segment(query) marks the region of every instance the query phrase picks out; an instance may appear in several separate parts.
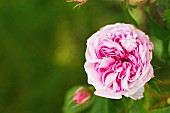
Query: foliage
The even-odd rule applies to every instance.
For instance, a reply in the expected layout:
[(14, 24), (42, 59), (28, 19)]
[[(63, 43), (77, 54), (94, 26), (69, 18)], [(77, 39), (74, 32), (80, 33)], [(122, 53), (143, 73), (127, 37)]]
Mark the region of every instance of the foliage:
[[(130, 23), (145, 31), (151, 38), (151, 40), (154, 44), (153, 59), (152, 64), (160, 68), (155, 70), (154, 77), (162, 81), (154, 83), (161, 89), (161, 94), (158, 94), (146, 85), (145, 90), (145, 96), (143, 100), (143, 106), (147, 111), (156, 112), (164, 110), (168, 113), (169, 108), (163, 108), (169, 106), (167, 99), (169, 98), (170, 72), (170, 67), (168, 63), (170, 63), (170, 45), (169, 16), (170, 0), (158, 0), (153, 4), (149, 4), (149, 1), (155, 1), (153, 0), (149, 0), (146, 4), (139, 6), (130, 6), (124, 2), (129, 0), (102, 0), (98, 1), (94, 0), (89, 0), (79, 8), (72, 9), (75, 5), (75, 3), (68, 3), (64, 0), (0, 0), (0, 81), (0, 113), (61, 113), (63, 108), (64, 98), (67, 91), (68, 90), (78, 84), (87, 84), (86, 77), (83, 66), (85, 57), (84, 58), (85, 45), (87, 37), (106, 24), (121, 22)], [(107, 110), (108, 108), (112, 110), (116, 113), (126, 113), (138, 109), (138, 107), (134, 107), (135, 103), (133, 100), (126, 98), (119, 100), (111, 100), (104, 98), (94, 96), (94, 100), (90, 106), (82, 112), (87, 113), (92, 109), (97, 110), (92, 106), (101, 106), (101, 110)], [(142, 14), (141, 19), (137, 14)], [(130, 13), (135, 11), (138, 13)], [(152, 110), (154, 109), (160, 109), (158, 110)]]
[(158, 87), (155, 82), (159, 82), (160, 81), (154, 78), (152, 78), (148, 83), (154, 91), (155, 91), (160, 94), (161, 92), (159, 88)]
[[(130, 0), (128, 1), (125, 0), (121, 2), (121, 5), (119, 4), (122, 8), (122, 13), (125, 18), (124, 22), (132, 24), (143, 30), (150, 36), (153, 42), (155, 37), (156, 38), (161, 41), (162, 41), (163, 45), (163, 50), (162, 54), (164, 55), (164, 61), (168, 61), (168, 58), (170, 58), (170, 43), (168, 47), (168, 43), (170, 40), (170, 1), (162, 2), (164, 1), (159, 0), (155, 1), (147, 0), (144, 3), (137, 1)], [(170, 92), (166, 91), (162, 92), (158, 86), (160, 83), (160, 85), (164, 84), (164, 82), (155, 78), (161, 74), (157, 73), (156, 73), (154, 77), (148, 83), (151, 89), (147, 88), (146, 87), (145, 95), (144, 99), (138, 100), (132, 100), (128, 98), (123, 97), (122, 99), (118, 100), (110, 99), (94, 96), (94, 97), (89, 104), (90, 107), (87, 107), (86, 112), (89, 113), (141, 113), (166, 113), (170, 112), (168, 105), (169, 104), (164, 101), (170, 97), (168, 96), (162, 96), (165, 95), (169, 95)], [(156, 72), (160, 70), (162, 66), (155, 66), (160, 64), (153, 65), (154, 69), (155, 73)], [(165, 107), (167, 108), (159, 109), (154, 109), (158, 107)], [(69, 111), (73, 111), (73, 113), (79, 113), (73, 110), (69, 110)], [(81, 108), (86, 105), (83, 105), (77, 106)], [(65, 113), (70, 113), (64, 109)], [(169, 65), (168, 62), (167, 64), (163, 64), (165, 65)], [(152, 94), (149, 93), (154, 93), (152, 97)], [(151, 104), (146, 104), (146, 102)], [(67, 101), (65, 101), (66, 105)], [(169, 77), (166, 78), (169, 79)], [(117, 3), (116, 1), (115, 4)], [(157, 77), (160, 78), (162, 77)], [(155, 105), (153, 104), (156, 103)]]
[(151, 113), (168, 113), (170, 111), (170, 107), (166, 107), (162, 109), (156, 109), (150, 112)]

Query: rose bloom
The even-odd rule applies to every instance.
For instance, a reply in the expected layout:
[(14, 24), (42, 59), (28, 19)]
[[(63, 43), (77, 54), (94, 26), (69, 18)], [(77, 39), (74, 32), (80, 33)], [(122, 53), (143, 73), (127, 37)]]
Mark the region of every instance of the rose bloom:
[(116, 23), (118, 24), (108, 25), (102, 28), (97, 32), (90, 37), (87, 41), (87, 47), (85, 55), (86, 57), (86, 61), (84, 66), (86, 72), (88, 76), (88, 83), (94, 86), (96, 90), (95, 95), (113, 99), (120, 99), (123, 95), (127, 97), (131, 97), (133, 99), (139, 99), (143, 97), (144, 87), (145, 83), (149, 81), (153, 76), (153, 68), (150, 62), (152, 58), (152, 54), (153, 44), (149, 41), (149, 37), (143, 32), (133, 26), (133, 25), (121, 23)]

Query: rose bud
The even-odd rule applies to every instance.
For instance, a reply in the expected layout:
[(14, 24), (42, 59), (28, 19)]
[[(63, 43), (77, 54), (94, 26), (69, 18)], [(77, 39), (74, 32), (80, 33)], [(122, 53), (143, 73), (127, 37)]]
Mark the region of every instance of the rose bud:
[(145, 5), (143, 4), (147, 3), (148, 0), (127, 0), (127, 3), (130, 5), (136, 6), (141, 5)]
[(87, 41), (87, 46), (85, 55), (86, 61), (84, 67), (88, 77), (88, 83), (94, 86), (95, 90), (94, 94), (100, 96), (113, 99), (119, 99), (123, 96), (129, 97), (135, 100), (143, 97), (144, 87), (145, 83), (149, 81), (153, 76), (153, 68), (150, 62), (152, 58), (152, 54), (153, 44), (149, 41), (149, 37), (143, 32), (132, 25), (128, 24), (120, 23), (109, 25), (102, 28), (97, 32), (92, 35)]
[(79, 7), (87, 2), (87, 0), (67, 0), (67, 2), (77, 2), (78, 4), (73, 8)]
[(78, 104), (82, 104), (87, 103), (91, 100), (91, 93), (89, 89), (85, 87), (79, 87), (75, 92), (73, 97), (73, 101)]

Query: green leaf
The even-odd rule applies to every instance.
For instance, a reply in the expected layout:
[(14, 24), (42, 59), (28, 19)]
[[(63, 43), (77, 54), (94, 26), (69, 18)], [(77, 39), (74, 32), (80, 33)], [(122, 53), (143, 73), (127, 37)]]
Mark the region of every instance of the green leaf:
[(109, 100), (105, 98), (102, 98), (98, 97), (96, 102), (91, 111), (91, 113), (109, 113), (108, 102)]
[(132, 9), (139, 7), (136, 5), (129, 5), (129, 8)]
[(164, 11), (163, 14), (163, 18), (165, 19), (166, 25), (170, 32), (170, 9), (168, 9)]
[(158, 93), (161, 94), (159, 87), (154, 83), (156, 82), (160, 82), (158, 79), (152, 78), (148, 83), (153, 90)]
[(132, 24), (136, 26), (138, 26), (137, 22), (135, 20), (131, 15), (129, 12), (129, 9), (127, 8), (125, 8), (124, 13), (125, 13), (125, 17), (127, 22)]
[(151, 37), (155, 37), (163, 41), (165, 41), (169, 40), (170, 34), (168, 30), (162, 23), (163, 23), (162, 18), (162, 13), (160, 14), (157, 8), (158, 7), (146, 7), (145, 10), (147, 18), (147, 20), (148, 24), (147, 29), (150, 33), (149, 33)]
[(156, 3), (159, 9), (164, 10), (170, 8), (170, 0), (157, 0)]
[(134, 101), (133, 105), (130, 110), (129, 113), (148, 113), (144, 107), (142, 100), (138, 100)]
[[(96, 101), (93, 107), (92, 108), (90, 113), (119, 113), (126, 110), (126, 108), (123, 103), (122, 100), (118, 100), (114, 99), (114, 100), (106, 98), (98, 97), (97, 96)], [(123, 113), (125, 113), (124, 111)]]
[(73, 96), (74, 92), (81, 86), (76, 86), (72, 88), (67, 92), (64, 104), (63, 111), (65, 113), (79, 113), (86, 110), (86, 109), (90, 108), (93, 103), (95, 99), (93, 96), (89, 103), (86, 103), (79, 105), (72, 100), (73, 98)]
[(128, 6), (127, 5), (124, 1), (122, 4), (123, 5), (122, 8), (123, 6), (123, 11), (125, 22), (132, 24), (136, 26), (137, 26), (137, 22), (135, 20), (131, 15), (129, 11), (129, 9), (133, 8)]
[(166, 107), (162, 109), (157, 109), (153, 110), (150, 112), (148, 113), (170, 113), (170, 106), (168, 107)]
[(163, 82), (161, 80), (154, 78), (150, 79), (154, 82)]
[(97, 98), (96, 103), (94, 105), (91, 111), (91, 113), (111, 113), (115, 112), (114, 106), (113, 105), (112, 100), (106, 98), (98, 97)]
[(155, 21), (153, 19), (149, 18), (150, 33), (150, 34), (152, 34), (150, 35), (164, 41), (169, 39), (169, 32)]
[(168, 49), (169, 43), (169, 39), (168, 41), (164, 41), (163, 44), (162, 59), (163, 58), (166, 62), (168, 59), (169, 56), (170, 58), (168, 50), (170, 49)]
[(160, 67), (155, 65), (153, 65), (153, 69), (156, 70), (160, 69)]
[[(166, 24), (166, 25), (170, 32), (170, 9), (168, 9), (164, 11), (163, 16), (165, 20)], [(169, 41), (168, 50), (169, 56), (170, 58), (170, 39)]]

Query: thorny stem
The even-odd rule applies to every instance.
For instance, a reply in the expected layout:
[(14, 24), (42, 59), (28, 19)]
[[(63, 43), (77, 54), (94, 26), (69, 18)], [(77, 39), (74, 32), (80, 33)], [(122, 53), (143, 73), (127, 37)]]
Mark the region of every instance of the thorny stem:
[(157, 85), (170, 85), (170, 80), (164, 80), (162, 81), (157, 83)]
[(166, 104), (166, 100), (162, 100), (158, 102), (152, 106), (148, 109), (150, 111), (154, 109), (159, 108), (159, 106)]
[(159, 107), (159, 106), (167, 104), (167, 100), (170, 96), (170, 94), (166, 94), (162, 96), (161, 95), (161, 100), (160, 101), (156, 103), (148, 109), (150, 111), (154, 109)]
[[(159, 101), (152, 106), (148, 109), (150, 111), (156, 108), (158, 108), (162, 105), (166, 105), (167, 104), (167, 100), (170, 96), (169, 92), (167, 95), (167, 93), (163, 95), (159, 95), (154, 92), (151, 90), (149, 91), (155, 96), (161, 100)], [(158, 85), (170, 85), (170, 80), (163, 80), (163, 81), (156, 83)]]

